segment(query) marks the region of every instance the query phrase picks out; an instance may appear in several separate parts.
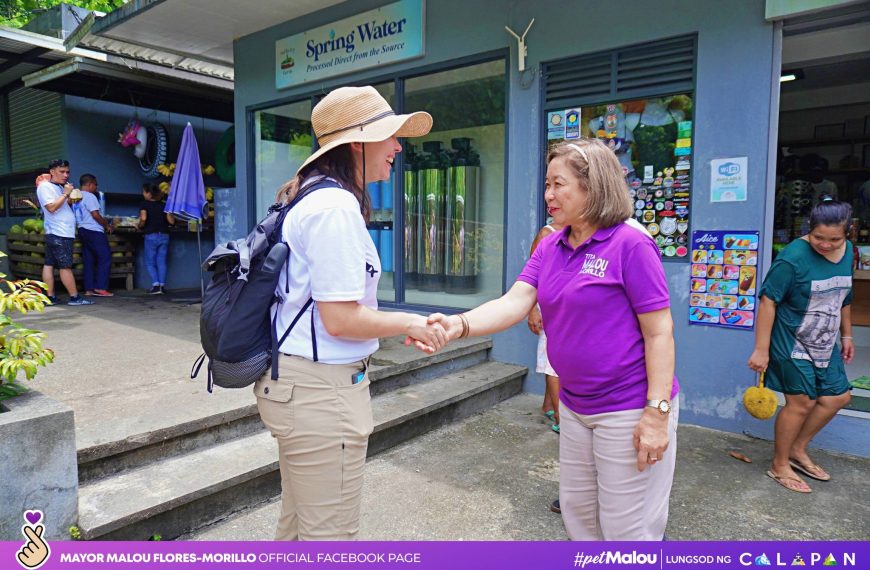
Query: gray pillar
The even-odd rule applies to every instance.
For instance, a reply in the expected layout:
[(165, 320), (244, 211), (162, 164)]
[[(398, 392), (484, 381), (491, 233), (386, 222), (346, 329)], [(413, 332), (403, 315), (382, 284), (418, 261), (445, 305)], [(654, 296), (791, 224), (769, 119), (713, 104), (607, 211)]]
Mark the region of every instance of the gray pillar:
[(52, 540), (69, 539), (68, 528), (77, 522), (78, 478), (73, 409), (35, 390), (21, 396), (0, 402), (0, 506), (0, 541), (23, 541), (21, 528), (24, 523), (23, 514), (30, 509), (43, 511), (44, 536)]

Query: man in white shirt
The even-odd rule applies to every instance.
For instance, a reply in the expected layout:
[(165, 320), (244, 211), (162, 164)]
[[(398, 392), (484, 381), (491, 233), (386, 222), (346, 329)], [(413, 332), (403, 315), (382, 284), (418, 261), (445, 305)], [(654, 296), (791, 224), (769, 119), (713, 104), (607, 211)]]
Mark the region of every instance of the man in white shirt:
[(50, 180), (41, 182), (37, 189), (37, 194), (43, 213), (45, 228), (45, 262), (42, 272), (42, 279), (47, 287), (47, 294), (53, 305), (58, 303), (54, 287), (54, 267), (59, 269), (60, 279), (70, 296), (68, 304), (73, 306), (94, 304), (78, 294), (72, 270), (72, 257), (76, 223), (75, 215), (68, 200), (73, 187), (67, 183), (70, 173), (69, 162), (63, 159), (57, 159), (49, 163)]
[(98, 182), (95, 176), (91, 174), (82, 174), (80, 178), (80, 188), (83, 194), (83, 200), (74, 206), (78, 228), (78, 234), (82, 245), (83, 273), (83, 283), (86, 296), (110, 297), (114, 294), (108, 291), (111, 263), (111, 253), (106, 233), (112, 233), (112, 227), (102, 215), (97, 194)]

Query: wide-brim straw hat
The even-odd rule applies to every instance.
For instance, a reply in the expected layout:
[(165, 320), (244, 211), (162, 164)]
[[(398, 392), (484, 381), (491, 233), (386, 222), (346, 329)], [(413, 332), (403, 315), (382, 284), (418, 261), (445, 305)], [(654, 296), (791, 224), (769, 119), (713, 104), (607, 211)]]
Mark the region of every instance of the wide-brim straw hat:
[(394, 135), (398, 137), (418, 137), (428, 134), (433, 124), (433, 118), (429, 113), (420, 111), (409, 114), (397, 115), (377, 90), (370, 86), (361, 87), (344, 87), (333, 90), (316, 105), (312, 112), (312, 125), (320, 148), (304, 161), (297, 171), (297, 175), (308, 165), (324, 154), (340, 145), (355, 142), (379, 142), (387, 139)]

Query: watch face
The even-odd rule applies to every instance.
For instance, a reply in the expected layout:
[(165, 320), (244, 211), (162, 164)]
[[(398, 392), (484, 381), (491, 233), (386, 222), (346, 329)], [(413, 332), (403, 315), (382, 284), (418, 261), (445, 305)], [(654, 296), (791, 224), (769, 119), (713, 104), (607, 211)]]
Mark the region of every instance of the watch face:
[(669, 402), (665, 400), (661, 400), (659, 403), (658, 408), (661, 413), (665, 414), (669, 413), (670, 409), (670, 404)]

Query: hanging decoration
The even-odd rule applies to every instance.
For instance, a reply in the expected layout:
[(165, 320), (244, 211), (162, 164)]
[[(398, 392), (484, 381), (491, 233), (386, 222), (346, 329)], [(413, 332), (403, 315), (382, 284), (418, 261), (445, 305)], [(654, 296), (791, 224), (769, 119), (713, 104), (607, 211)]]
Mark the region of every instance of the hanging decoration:
[(139, 159), (143, 158), (146, 152), (148, 139), (147, 128), (137, 119), (133, 117), (127, 124), (123, 132), (119, 133), (118, 142), (122, 146), (126, 148), (132, 146), (134, 147), (134, 155)]

